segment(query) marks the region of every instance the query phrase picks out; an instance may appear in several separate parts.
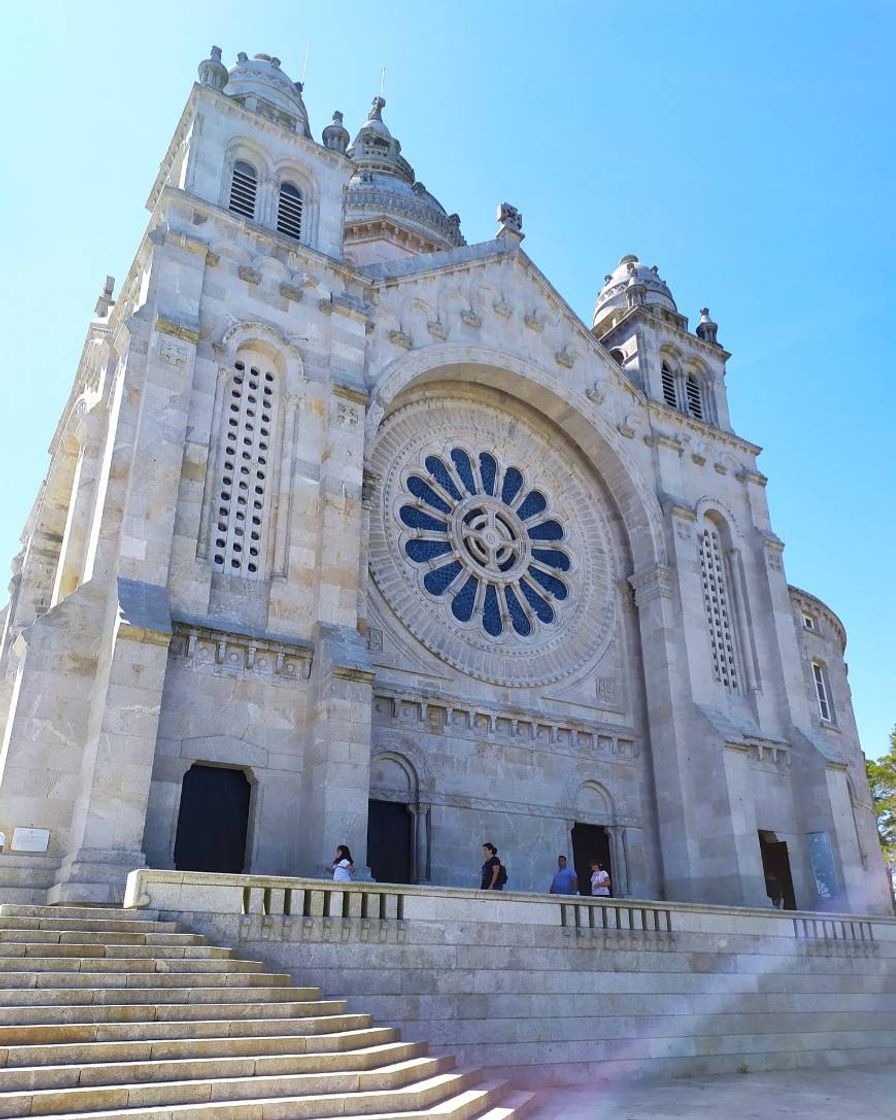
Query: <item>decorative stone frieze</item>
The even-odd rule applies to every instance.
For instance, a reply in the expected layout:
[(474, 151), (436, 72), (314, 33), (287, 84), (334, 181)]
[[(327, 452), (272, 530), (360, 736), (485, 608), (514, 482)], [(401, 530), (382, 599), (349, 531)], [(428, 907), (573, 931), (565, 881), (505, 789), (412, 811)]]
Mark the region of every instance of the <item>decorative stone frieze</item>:
[(635, 594), (636, 603), (639, 607), (657, 598), (672, 598), (674, 583), (674, 572), (671, 567), (663, 565), (657, 565), (649, 568), (643, 569), (629, 577), (629, 582), (633, 589)]
[(169, 651), (169, 661), (193, 670), (223, 675), (256, 675), (267, 678), (274, 684), (292, 683), (309, 678), (313, 651), (311, 643), (281, 640), (218, 629), (175, 620)]
[(640, 747), (632, 732), (581, 720), (562, 720), (540, 714), (475, 705), (459, 698), (435, 697), (377, 687), (374, 701), (374, 722), (375, 726), (399, 729), (415, 728), (418, 732), (480, 740), (485, 739), (508, 742), (615, 761), (631, 762), (640, 757)]
[(156, 319), (154, 326), (158, 333), (180, 339), (193, 345), (198, 343), (200, 336), (199, 327), (192, 324), (175, 320), (159, 314)]
[(241, 280), (253, 285), (257, 285), (262, 281), (261, 273), (257, 270), (248, 266), (240, 266), (237, 270), (238, 275)]
[(279, 286), (279, 292), (284, 298), (291, 302), (298, 302), (302, 300), (304, 293), (302, 288), (292, 284), (283, 282)]

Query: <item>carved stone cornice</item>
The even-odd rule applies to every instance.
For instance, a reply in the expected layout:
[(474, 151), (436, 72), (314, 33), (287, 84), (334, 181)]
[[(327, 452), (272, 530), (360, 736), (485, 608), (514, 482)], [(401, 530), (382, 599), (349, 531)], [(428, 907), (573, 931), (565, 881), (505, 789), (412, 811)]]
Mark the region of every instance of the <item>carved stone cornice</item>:
[(639, 607), (658, 598), (672, 598), (674, 583), (674, 569), (666, 565), (655, 565), (632, 574), (628, 581), (634, 591), (636, 604)]
[(158, 333), (172, 336), (195, 345), (197, 344), (200, 338), (200, 332), (198, 327), (187, 323), (177, 321), (160, 314), (156, 319), (154, 326)]

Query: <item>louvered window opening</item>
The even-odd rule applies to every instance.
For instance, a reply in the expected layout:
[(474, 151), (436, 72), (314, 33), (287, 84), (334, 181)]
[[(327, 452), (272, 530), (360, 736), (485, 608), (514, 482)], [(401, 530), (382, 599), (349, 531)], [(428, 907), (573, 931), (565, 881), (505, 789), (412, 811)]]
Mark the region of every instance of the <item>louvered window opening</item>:
[(277, 230), (282, 233), (300, 241), (302, 231), (303, 203), (302, 195), (296, 187), (289, 183), (285, 183), (280, 187), (277, 221)]
[(728, 582), (725, 569), (725, 561), (718, 532), (708, 527), (700, 536), (700, 565), (704, 599), (710, 642), (712, 660), (715, 679), (731, 690), (736, 690), (738, 685)]
[(252, 220), (255, 216), (255, 212), (257, 188), (257, 178), (254, 169), (248, 164), (242, 161), (235, 164), (232, 176), (229, 204), (229, 210)]
[(686, 384), (686, 391), (688, 411), (692, 417), (702, 420), (704, 419), (702, 395), (700, 385), (694, 377), (688, 376)]
[(662, 370), (662, 387), (664, 403), (673, 408), (677, 407), (677, 398), (675, 382), (675, 374), (663, 363)]
[(271, 371), (237, 362), (225, 403), (222, 458), (223, 464), (219, 488), (212, 555), (215, 568), (230, 575), (253, 579), (263, 576), (262, 551), (268, 504), (268, 480), (275, 407), (275, 377)]
[(830, 705), (823, 667), (818, 662), (812, 662), (813, 675), (816, 693), (821, 719), (825, 722), (832, 722)]

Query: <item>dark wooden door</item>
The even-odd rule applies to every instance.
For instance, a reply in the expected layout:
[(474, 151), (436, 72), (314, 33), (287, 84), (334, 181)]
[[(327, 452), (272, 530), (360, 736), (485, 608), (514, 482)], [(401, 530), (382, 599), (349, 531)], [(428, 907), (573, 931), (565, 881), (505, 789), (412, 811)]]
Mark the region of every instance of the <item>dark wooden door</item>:
[(789, 856), (786, 842), (773, 840), (759, 832), (759, 838), (763, 868), (766, 879), (767, 885), (771, 882), (772, 877), (776, 878), (783, 896), (783, 909), (796, 910), (796, 904), (789, 860)]
[(574, 824), (572, 832), (573, 861), (578, 881), (579, 895), (589, 896), (591, 892), (591, 863), (593, 859), (598, 859), (611, 878), (611, 893), (615, 893), (612, 886), (613, 870), (611, 866), (609, 838), (604, 827), (579, 823)]
[(411, 816), (405, 804), (397, 802), (370, 800), (368, 815), (367, 858), (373, 879), (377, 882), (407, 884), (412, 882), (411, 845), (412, 841)]
[(176, 869), (183, 870), (241, 873), (244, 869), (251, 787), (245, 773), (240, 770), (194, 764), (184, 776), (174, 854)]

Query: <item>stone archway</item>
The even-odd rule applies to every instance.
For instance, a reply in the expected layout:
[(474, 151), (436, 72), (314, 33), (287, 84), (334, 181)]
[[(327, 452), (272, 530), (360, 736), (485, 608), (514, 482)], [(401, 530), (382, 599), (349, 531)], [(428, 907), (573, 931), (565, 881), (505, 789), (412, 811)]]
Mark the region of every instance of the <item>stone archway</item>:
[[(377, 874), (377, 865), (406, 871), (406, 877), (389, 880), (415, 883), (430, 882), (431, 804), (425, 793), (421, 801), (421, 781), (417, 768), (404, 751), (386, 748), (376, 752), (371, 760), (368, 829), (368, 863), (375, 878), (389, 878)], [(383, 844), (407, 845), (406, 853), (383, 850)], [(430, 789), (424, 773), (424, 788)], [(401, 817), (402, 808), (408, 817)]]

